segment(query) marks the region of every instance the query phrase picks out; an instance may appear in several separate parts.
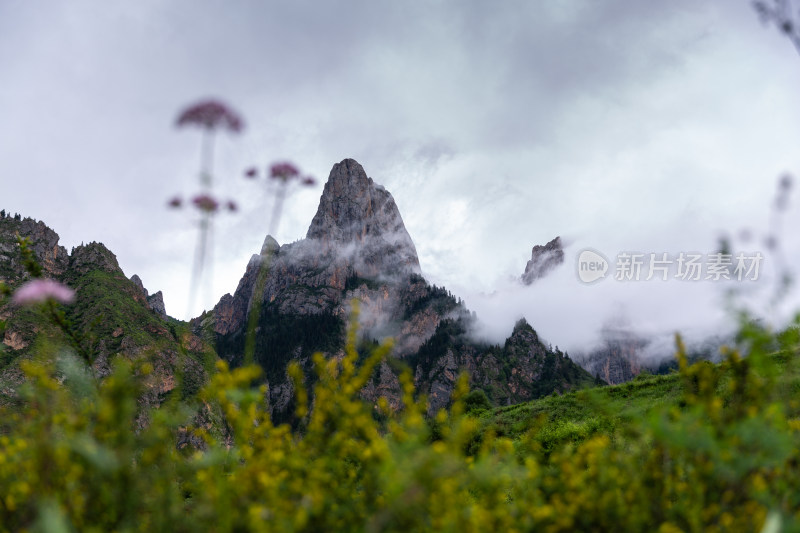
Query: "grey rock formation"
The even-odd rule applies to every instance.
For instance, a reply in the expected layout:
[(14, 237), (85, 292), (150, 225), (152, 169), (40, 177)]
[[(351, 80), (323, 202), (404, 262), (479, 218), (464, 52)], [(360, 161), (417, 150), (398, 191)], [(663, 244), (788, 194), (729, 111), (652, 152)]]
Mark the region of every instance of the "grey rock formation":
[[(638, 332), (626, 321), (618, 318), (607, 321), (601, 330), (601, 339), (599, 345), (590, 351), (576, 356), (576, 362), (590, 373), (613, 385), (624, 383), (634, 379), (642, 373), (651, 374), (667, 374), (678, 369), (678, 364), (675, 355), (674, 334), (670, 332), (645, 335)], [(689, 363), (703, 360), (719, 362), (721, 346), (736, 344), (735, 334), (727, 333), (684, 340)]]
[(42, 222), (29, 218), (16, 219), (11, 217), (0, 218), (0, 278), (12, 284), (18, 283), (27, 277), (16, 239), (17, 235), (29, 239), (31, 243), (31, 248), (47, 277), (59, 277), (65, 272), (69, 264), (69, 256), (66, 249), (59, 245), (59, 235)]
[(443, 356), (435, 353), (418, 362), (415, 377), (415, 385), (422, 391), (428, 393), (428, 413), (432, 414), (448, 405), (458, 375), (462, 370), (468, 373), (473, 387), (484, 389), (492, 401), (500, 405), (513, 404), (531, 400), (554, 392), (561, 393), (592, 383), (592, 377), (566, 355), (557, 350), (550, 349), (543, 344), (534, 329), (523, 319), (518, 322), (503, 347), (483, 348), (469, 341), (463, 319), (458, 322), (450, 322)]
[(146, 297), (149, 308), (163, 317), (167, 317), (166, 316), (165, 304), (164, 304), (162, 291), (158, 291), (153, 294)]
[(163, 299), (162, 290), (150, 295), (148, 291), (144, 286), (139, 276), (134, 274), (130, 279), (142, 294), (149, 308), (163, 317), (167, 316)]
[(317, 241), (324, 252), (331, 251), (352, 261), (355, 271), (359, 276), (372, 278), (400, 273), (419, 272), (419, 263), (415, 247), (403, 223), (401, 215), (391, 194), (382, 186), (374, 183), (366, 174), (362, 166), (352, 159), (345, 159), (333, 167), (321, 197), (318, 209), (309, 227), (306, 238)]
[(130, 279), (134, 284), (144, 295), (146, 297), (148, 296), (148, 292), (143, 285), (143, 283), (140, 277), (136, 274), (134, 274)]
[(634, 379), (642, 370), (642, 354), (649, 344), (648, 339), (638, 335), (625, 325), (617, 321), (613, 323), (608, 323), (601, 329), (601, 344), (590, 352), (578, 356), (576, 361), (592, 375), (598, 376), (609, 384), (620, 384)]
[(376, 402), (378, 398), (383, 397), (387, 399), (390, 408), (395, 411), (399, 410), (402, 406), (402, 388), (397, 376), (386, 361), (382, 361), (378, 367), (373, 377), (362, 390), (361, 394), (364, 399), (371, 402)]
[(455, 356), (454, 350), (449, 349), (445, 352), (444, 356), (433, 361), (432, 368), (426, 375), (421, 371), (422, 367), (418, 365), (415, 381), (418, 387), (423, 387), (427, 388), (428, 396), (428, 413), (432, 415), (448, 405), (450, 401), (450, 397), (455, 385), (459, 373), (459, 369), (463, 367), (463, 361), (460, 365)]
[(560, 237), (558, 236), (543, 246), (537, 245), (533, 247), (532, 252), (531, 260), (527, 262), (522, 278), (523, 283), (530, 285), (536, 280), (542, 278), (555, 268), (564, 262), (564, 253)]

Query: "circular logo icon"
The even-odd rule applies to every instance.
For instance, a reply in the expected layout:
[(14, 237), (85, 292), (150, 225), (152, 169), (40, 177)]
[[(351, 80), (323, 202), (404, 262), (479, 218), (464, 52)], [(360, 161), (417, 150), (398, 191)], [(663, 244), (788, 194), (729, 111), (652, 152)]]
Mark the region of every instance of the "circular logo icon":
[(580, 281), (587, 284), (596, 282), (605, 278), (609, 268), (609, 263), (605, 256), (596, 250), (588, 249), (584, 249), (578, 254), (577, 263), (577, 274)]

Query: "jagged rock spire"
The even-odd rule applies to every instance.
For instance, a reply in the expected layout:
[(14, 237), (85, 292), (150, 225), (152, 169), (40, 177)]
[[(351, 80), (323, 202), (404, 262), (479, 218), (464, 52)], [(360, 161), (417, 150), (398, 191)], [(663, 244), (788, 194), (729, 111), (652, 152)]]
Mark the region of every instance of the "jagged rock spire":
[(536, 280), (543, 277), (555, 268), (564, 262), (564, 253), (561, 238), (558, 236), (543, 246), (537, 245), (533, 247), (531, 260), (527, 262), (525, 270), (522, 276), (522, 280), (526, 285), (530, 285)]
[(351, 158), (334, 165), (324, 188), (317, 211), (307, 232), (307, 239), (317, 241), (326, 249), (346, 250), (349, 246), (349, 253), (358, 255), (357, 270), (363, 270), (363, 274), (369, 276), (400, 271), (419, 271), (419, 262), (415, 247), (405, 227), (401, 216), (393, 197), (386, 189), (369, 178), (360, 164)]

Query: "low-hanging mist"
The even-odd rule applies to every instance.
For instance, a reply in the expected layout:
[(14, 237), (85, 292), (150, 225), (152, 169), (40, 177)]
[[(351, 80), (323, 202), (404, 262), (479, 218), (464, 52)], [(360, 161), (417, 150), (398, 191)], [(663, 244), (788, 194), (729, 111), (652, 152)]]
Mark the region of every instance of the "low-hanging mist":
[[(615, 278), (613, 247), (591, 247), (605, 251), (610, 263), (606, 277), (590, 284), (582, 282), (577, 276), (577, 259), (580, 251), (590, 247), (589, 242), (569, 239), (565, 250), (565, 262), (531, 285), (522, 284), (518, 276), (507, 275), (496, 279), (492, 290), (477, 290), (455, 285), (453, 290), (463, 297), (468, 307), (476, 312), (479, 320), (475, 333), (477, 337), (496, 343), (507, 337), (515, 320), (525, 317), (546, 341), (574, 355), (591, 352), (604, 344), (609, 331), (624, 331), (646, 340), (646, 345), (639, 353), (645, 364), (655, 364), (674, 353), (676, 333), (680, 333), (686, 343), (691, 346), (728, 339), (736, 324), (735, 310), (746, 308), (777, 326), (791, 316), (777, 308), (770, 313), (769, 304), (779, 284), (773, 266), (775, 256), (767, 253), (761, 263), (758, 280), (726, 281), (701, 280), (689, 281), (675, 279), (672, 272), (666, 282), (657, 277), (647, 282), (647, 268), (643, 268), (640, 280), (620, 281)], [(684, 249), (665, 250), (659, 249), (651, 252), (667, 252), (674, 257)], [(639, 248), (640, 253), (650, 254), (651, 250)], [(705, 253), (715, 253), (716, 249), (711, 248)]]

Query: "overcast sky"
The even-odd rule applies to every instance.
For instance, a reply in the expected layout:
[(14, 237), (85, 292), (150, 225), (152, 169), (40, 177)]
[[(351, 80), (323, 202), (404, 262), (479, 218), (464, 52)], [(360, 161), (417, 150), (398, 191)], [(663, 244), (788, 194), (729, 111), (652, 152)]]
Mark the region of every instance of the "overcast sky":
[[(709, 324), (721, 309), (719, 282), (579, 282), (574, 272), (577, 252), (589, 246), (612, 259), (623, 250), (647, 253), (714, 252), (718, 235), (748, 227), (757, 238), (768, 230), (777, 180), (784, 172), (800, 172), (800, 56), (774, 28), (762, 26), (747, 0), (496, 2), (463, 1), (256, 1), (138, 0), (134, 2), (0, 0), (0, 208), (46, 221), (68, 247), (99, 240), (115, 252), (126, 275), (139, 274), (149, 291), (163, 290), (168, 314), (185, 319), (196, 229), (189, 213), (165, 209), (170, 196), (196, 192), (200, 132), (174, 128), (175, 117), (185, 106), (205, 97), (220, 97), (241, 113), (247, 126), (240, 136), (223, 135), (216, 145), (218, 194), (238, 200), (241, 212), (217, 219), (213, 291), (191, 314), (212, 306), (224, 292), (233, 292), (251, 254), (258, 252), (268, 228), (271, 205), (269, 191), (241, 178), (243, 168), (289, 158), (321, 183), (290, 197), (276, 238), (283, 244), (304, 237), (332, 164), (351, 156), (393, 194), (416, 246), (425, 277), (461, 296), (484, 319), (489, 335), (500, 337), (523, 315), (553, 343), (573, 347), (587, 340), (610, 314), (623, 315), (640, 327), (669, 330)], [(568, 243), (566, 267), (550, 281), (523, 290), (510, 279), (521, 275), (533, 244), (543, 244), (559, 234)], [(790, 203), (781, 240), (789, 265), (800, 259), (797, 208)], [(736, 242), (737, 250), (764, 250), (761, 241)], [(774, 267), (771, 255), (761, 267)]]

